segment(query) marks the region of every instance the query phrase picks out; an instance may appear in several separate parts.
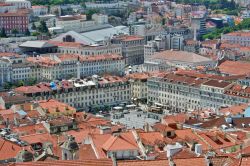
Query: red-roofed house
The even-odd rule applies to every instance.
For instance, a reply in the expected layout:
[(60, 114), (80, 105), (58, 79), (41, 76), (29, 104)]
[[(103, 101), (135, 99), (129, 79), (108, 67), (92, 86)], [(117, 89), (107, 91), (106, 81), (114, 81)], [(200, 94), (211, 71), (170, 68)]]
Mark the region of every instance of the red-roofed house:
[(89, 137), (84, 140), (85, 145), (86, 144), (91, 144), (92, 147), (95, 153), (97, 159), (104, 158), (109, 158), (113, 155), (118, 159), (134, 159), (139, 153), (139, 149), (137, 144), (133, 136), (132, 132), (128, 132), (126, 133), (120, 133), (120, 135), (112, 136), (114, 135), (108, 134), (90, 134)]

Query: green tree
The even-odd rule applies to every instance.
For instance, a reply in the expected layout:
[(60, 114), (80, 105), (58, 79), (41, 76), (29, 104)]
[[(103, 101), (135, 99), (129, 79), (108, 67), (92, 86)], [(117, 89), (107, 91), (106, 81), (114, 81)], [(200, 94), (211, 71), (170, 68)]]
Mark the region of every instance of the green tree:
[(25, 32), (25, 36), (30, 36), (31, 35), (29, 29), (27, 28)]
[(24, 82), (21, 80), (19, 81), (18, 81), (16, 85), (18, 86), (16, 87), (24, 86)]
[(37, 28), (34, 22), (33, 21), (31, 29), (34, 30), (38, 29)]
[(16, 35), (20, 32), (15, 28), (11, 30), (11, 32), (16, 38)]
[(37, 82), (38, 81), (34, 78), (29, 78), (26, 83), (26, 85), (31, 86), (36, 84)]
[(8, 90), (11, 89), (13, 85), (11, 85), (13, 84), (9, 82), (5, 82), (3, 86), (5, 90), (6, 89)]
[(5, 28), (2, 28), (0, 32), (0, 37), (4, 37), (3, 38), (7, 37), (5, 30)]
[(37, 36), (41, 34), (38, 32), (32, 32), (31, 36)]
[(44, 33), (48, 33), (48, 28), (45, 21), (41, 20), (43, 21), (40, 21), (40, 24), (37, 29), (38, 29), (39, 32)]
[(86, 16), (87, 20), (91, 20), (92, 19), (92, 15), (100, 12), (98, 11), (100, 10), (95, 9), (91, 9), (86, 12)]

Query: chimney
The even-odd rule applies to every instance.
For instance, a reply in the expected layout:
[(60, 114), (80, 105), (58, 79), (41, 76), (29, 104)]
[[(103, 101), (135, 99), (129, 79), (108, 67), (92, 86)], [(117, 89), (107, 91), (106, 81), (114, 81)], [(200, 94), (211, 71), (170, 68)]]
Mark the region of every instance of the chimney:
[(144, 130), (147, 132), (149, 132), (149, 124), (147, 122), (144, 126)]
[(181, 151), (183, 146), (181, 144), (177, 143), (174, 145), (168, 144), (166, 147), (167, 154), (167, 158), (171, 157), (178, 152)]
[(202, 153), (202, 145), (200, 144), (195, 144), (195, 152), (199, 157)]

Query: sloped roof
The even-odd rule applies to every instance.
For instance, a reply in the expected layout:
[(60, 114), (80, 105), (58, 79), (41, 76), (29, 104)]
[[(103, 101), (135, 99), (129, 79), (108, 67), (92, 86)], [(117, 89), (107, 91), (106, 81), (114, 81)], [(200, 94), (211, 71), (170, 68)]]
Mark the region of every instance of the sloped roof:
[(222, 63), (218, 66), (218, 67), (220, 71), (220, 72), (225, 73), (232, 75), (239, 75), (250, 74), (250, 63), (246, 62), (232, 61), (226, 61)]
[(168, 160), (120, 160), (122, 161), (118, 161), (118, 166), (169, 166), (169, 164)]
[(174, 159), (174, 164), (175, 162), (176, 166), (207, 166), (207, 164), (204, 158), (197, 158), (199, 157), (195, 158), (181, 159)]
[(39, 48), (46, 48), (55, 47), (57, 46), (51, 43), (46, 42), (48, 41), (27, 41), (19, 45), (19, 47), (24, 47)]
[[(22, 150), (24, 148), (12, 142), (5, 140), (1, 138), (0, 139), (0, 150), (1, 154), (0, 156), (0, 160), (10, 159), (11, 158), (15, 158), (18, 152)], [(28, 149), (29, 146), (26, 146), (28, 147), (24, 147)]]
[(111, 151), (124, 150), (133, 150), (138, 149), (138, 147), (132, 144), (118, 136), (112, 136), (103, 144), (102, 148), (107, 151)]
[(75, 42), (80, 43), (86, 45), (96, 44), (94, 43), (96, 42), (92, 39), (88, 37), (78, 33), (74, 31), (68, 31), (68, 32), (61, 34), (57, 37), (53, 39), (50, 40), (53, 41), (57, 41), (62, 42), (64, 37), (66, 37), (68, 35), (75, 39)]
[(98, 160), (77, 160), (79, 161), (72, 160), (68, 160), (50, 161), (40, 161), (32, 162), (16, 163), (12, 165), (16, 166), (43, 166), (47, 165), (52, 166), (101, 166), (111, 166), (113, 165), (111, 160), (109, 159), (100, 159)]

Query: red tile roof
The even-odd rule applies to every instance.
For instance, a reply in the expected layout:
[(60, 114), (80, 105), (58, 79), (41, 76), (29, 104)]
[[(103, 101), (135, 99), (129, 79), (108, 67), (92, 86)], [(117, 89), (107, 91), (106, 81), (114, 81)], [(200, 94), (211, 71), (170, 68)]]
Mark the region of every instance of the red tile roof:
[(63, 103), (53, 99), (49, 99), (51, 100), (42, 100), (38, 101), (39, 106), (44, 110), (46, 114), (54, 113), (57, 112), (64, 113), (68, 111), (71, 111), (76, 112), (76, 109), (65, 103)]
[(1, 54), (0, 52), (0, 57), (20, 57), (20, 55), (15, 53), (9, 52), (2, 52)]
[(21, 126), (12, 128), (13, 132), (17, 133), (21, 135), (27, 135), (39, 133), (47, 133), (47, 131), (45, 127), (44, 128), (43, 124), (33, 124), (31, 125)]
[(239, 104), (241, 105), (237, 105), (231, 106), (227, 108), (223, 108), (219, 110), (219, 112), (227, 116), (230, 115), (234, 115), (243, 114), (246, 108), (248, 108), (248, 104)]
[(175, 133), (177, 137), (188, 142), (192, 141), (196, 141), (200, 144), (202, 145), (202, 149), (205, 151), (209, 150), (210, 148), (207, 143), (206, 143), (199, 138), (199, 136), (198, 136), (190, 129), (185, 129), (183, 130), (176, 130)]
[(176, 165), (177, 166), (207, 166), (206, 160), (203, 158), (190, 158), (186, 159), (173, 159), (173, 160)]
[(249, 37), (250, 36), (250, 32), (238, 31), (237, 32), (233, 32), (225, 34), (223, 35), (234, 36), (238, 36)]
[(168, 160), (126, 160), (122, 161), (122, 160), (117, 162), (118, 166), (169, 166), (169, 164)]
[(114, 38), (117, 39), (124, 41), (131, 41), (140, 40), (144, 40), (144, 38), (140, 36), (132, 35), (121, 35), (123, 36), (118, 36)]
[(123, 150), (121, 151), (130, 150), (138, 150), (138, 147), (132, 144), (126, 140), (119, 136), (112, 136), (103, 144), (102, 148), (107, 151), (116, 151)]
[(95, 152), (93, 150), (91, 145), (89, 144), (83, 144), (85, 145), (80, 145), (79, 152), (79, 160), (97, 159), (95, 155)]
[(53, 44), (59, 47), (70, 47), (79, 48), (85, 45), (81, 44), (83, 43), (69, 42), (61, 42), (49, 40), (48, 42), (47, 40), (48, 43)]
[(84, 160), (77, 160), (79, 161), (68, 160), (50, 161), (41, 161), (31, 162), (19, 163), (15, 163), (14, 166), (43, 166), (47, 165), (52, 166), (113, 166), (112, 161), (108, 159), (103, 159), (95, 160), (88, 159)]
[(218, 66), (218, 67), (220, 71), (220, 72), (225, 73), (232, 75), (246, 75), (250, 74), (250, 63), (246, 62), (232, 61), (226, 61), (222, 63)]
[(20, 139), (29, 143), (29, 144), (42, 143), (46, 142), (50, 142), (54, 145), (52, 146), (55, 146), (57, 145), (57, 137), (53, 135), (51, 135), (48, 133), (40, 133), (42, 134), (38, 133), (39, 134), (35, 133), (37, 134), (25, 135), (27, 136), (21, 136)]
[(210, 80), (208, 81), (203, 83), (203, 85), (215, 87), (221, 88), (225, 88), (231, 84), (233, 84), (231, 82), (227, 82), (219, 80)]
[(160, 132), (139, 132), (138, 134), (141, 140), (144, 145), (149, 145), (154, 146), (159, 144), (160, 143), (166, 143), (164, 144), (172, 143), (172, 140), (164, 137), (163, 136)]
[[(15, 158), (18, 152), (22, 150), (23, 148), (24, 150), (24, 147), (22, 147), (12, 142), (5, 140), (1, 138), (0, 139), (0, 150), (1, 154), (0, 156), (0, 160), (10, 159), (11, 158)], [(25, 148), (25, 149), (30, 150), (29, 148), (31, 147), (28, 146), (26, 147)]]
[(99, 159), (103, 159), (106, 158), (106, 154), (103, 149), (102, 147), (105, 142), (111, 137), (111, 134), (94, 134), (89, 136), (92, 138), (93, 143), (95, 147), (96, 153), (97, 151), (97, 156), (95, 156)]

